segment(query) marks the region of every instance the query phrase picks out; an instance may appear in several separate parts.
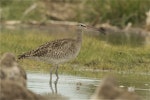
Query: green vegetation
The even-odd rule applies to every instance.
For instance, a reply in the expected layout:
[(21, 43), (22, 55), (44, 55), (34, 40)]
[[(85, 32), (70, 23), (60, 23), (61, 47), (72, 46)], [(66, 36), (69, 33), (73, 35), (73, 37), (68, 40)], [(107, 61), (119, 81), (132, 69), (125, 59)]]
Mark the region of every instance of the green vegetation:
[(147, 12), (150, 8), (150, 1), (148, 0), (97, 0), (93, 1), (91, 0), (87, 0), (87, 5), (86, 9), (88, 9), (89, 10), (84, 10), (88, 15), (85, 17), (86, 21), (92, 21), (93, 23), (93, 24), (98, 22), (96, 21), (103, 22), (109, 21), (112, 25), (123, 26), (127, 25), (128, 22), (132, 22), (135, 25), (142, 26), (140, 25), (144, 24), (145, 18), (146, 17), (145, 12)]
[[(60, 65), (64, 67), (60, 67), (59, 71), (63, 73), (67, 73), (74, 74), (78, 73), (78, 75), (82, 75), (84, 76), (89, 75), (89, 76), (96, 75), (96, 71), (91, 75), (90, 72), (85, 73), (84, 72), (79, 70), (103, 70), (112, 71), (131, 72), (149, 72), (150, 68), (150, 46), (148, 45), (143, 45), (141, 48), (140, 46), (135, 48), (127, 45), (113, 46), (104, 41), (100, 41), (99, 39), (92, 37), (91, 37), (84, 35), (83, 41), (83, 45), (80, 53), (78, 57), (74, 60), (65, 64)], [(22, 54), (22, 53), (37, 47), (42, 44), (48, 41), (53, 40), (54, 40), (54, 35), (49, 34), (32, 30), (28, 31), (17, 30), (17, 31), (8, 30), (4, 30), (0, 35), (1, 39), (0, 40), (0, 46), (1, 44), (0, 51), (0, 55), (1, 55), (6, 52), (11, 52), (17, 55)], [(50, 65), (46, 64), (45, 63), (31, 60), (22, 60), (24, 61), (20, 61), (21, 65), (26, 69), (32, 71), (40, 71), (49, 71), (50, 67)]]
[[(120, 83), (124, 86), (135, 86), (137, 90), (136, 91), (140, 88), (143, 89), (148, 89), (150, 80), (149, 76), (150, 74), (150, 44), (146, 44), (147, 34), (142, 34), (142, 32), (132, 32), (133, 31), (125, 33), (119, 32), (109, 32), (105, 35), (93, 36), (88, 36), (84, 34), (83, 40), (83, 44), (80, 52), (77, 58), (71, 61), (61, 65), (59, 69), (59, 73), (64, 74), (68, 74), (89, 77), (97, 78), (101, 78), (107, 74), (112, 74), (118, 77)], [(125, 26), (130, 22), (135, 26), (144, 27), (146, 17), (145, 13), (150, 9), (150, 0), (0, 0), (0, 21), (15, 20), (21, 20), (22, 22), (35, 21), (41, 22), (44, 28), (44, 22), (48, 20), (61, 20), (61, 17), (69, 16), (64, 20), (70, 21), (74, 21), (86, 23), (90, 23), (92, 25), (108, 22), (112, 25), (120, 26), (121, 28)], [(45, 27), (46, 32), (37, 28), (41, 27), (39, 26), (35, 29), (15, 29), (13, 30), (3, 29), (3, 25), (0, 29), (0, 59), (3, 53), (8, 52), (14, 53), (16, 56), (25, 52), (33, 49), (46, 42), (56, 39), (57, 35), (54, 31), (59, 31), (59, 27), (58, 30), (53, 27), (48, 30)], [(32, 60), (28, 59), (18, 61), (20, 65), (28, 71), (39, 72), (45, 72), (49, 73), (51, 65), (46, 63)], [(148, 96), (144, 98), (149, 98), (147, 91), (139, 90), (141, 95)], [(62, 34), (66, 36), (63, 32), (69, 27), (65, 27), (65, 28), (61, 34), (61, 38), (63, 37)], [(51, 31), (50, 35), (47, 31)], [(55, 14), (57, 16), (51, 16)]]
[[(145, 19), (146, 17), (145, 12), (147, 12), (150, 8), (150, 0), (1, 0), (0, 7), (1, 5), (1, 11), (0, 11), (2, 16), (1, 17), (2, 20), (21, 20), (25, 21), (32, 20), (43, 21), (51, 19), (54, 20), (58, 19), (53, 17), (53, 16), (46, 15), (48, 11), (51, 15), (51, 11), (56, 10), (55, 14), (59, 14), (56, 9), (60, 9), (64, 6), (61, 5), (64, 3), (68, 3), (66, 4), (71, 5), (69, 9), (68, 7), (66, 10), (74, 8), (72, 9), (75, 10), (71, 12), (73, 13), (67, 13), (67, 11), (64, 11), (64, 14), (71, 16), (75, 14), (76, 15), (72, 18), (68, 17), (67, 21), (68, 20), (82, 22), (88, 22), (93, 24), (93, 25), (105, 22), (110, 22), (110, 24), (119, 26), (123, 27), (124, 26), (129, 22), (133, 23), (133, 25), (139, 26), (143, 26), (145, 23)], [(35, 2), (37, 5), (38, 6), (25, 16), (24, 17), (24, 12), (34, 4)], [(57, 7), (52, 7), (53, 4), (57, 5)]]
[(25, 21), (30, 20), (39, 20), (41, 19), (41, 15), (40, 8), (36, 9), (31, 13), (24, 18), (23, 15), (26, 10), (34, 3), (38, 1), (39, 0), (1, 0), (1, 4), (0, 2), (1, 8), (0, 7), (1, 11), (1, 19), (4, 20), (21, 20)]
[[(52, 11), (53, 9), (57, 11), (56, 8), (61, 9), (63, 3), (70, 5), (71, 9), (73, 8), (75, 15), (73, 18), (67, 20), (70, 20), (68, 21), (88, 22), (94, 25), (100, 23), (109, 21), (112, 25), (122, 26), (126, 25), (128, 22), (132, 22), (134, 26), (135, 25), (142, 26), (145, 21), (145, 13), (150, 9), (149, 4), (150, 6), (150, 0), (59, 0), (61, 1), (53, 0), (1, 0), (0, 6), (0, 10), (1, 16), (2, 21), (9, 20), (20, 20), (25, 21), (36, 20), (38, 21), (55, 20), (50, 16), (45, 13)], [(109, 34), (106, 36), (102, 36), (95, 38), (94, 36), (93, 38), (86, 36), (84, 38), (83, 46), (79, 55), (77, 59), (76, 59), (71, 62), (65, 64), (64, 67), (60, 67), (60, 71), (65, 71), (69, 73), (75, 74), (79, 70), (71, 70), (74, 69), (93, 69), (108, 70), (131, 71), (148, 72), (150, 69), (150, 48), (148, 45), (144, 45), (145, 40), (145, 36), (142, 36), (130, 33), (130, 39), (125, 36), (127, 34), (116, 33), (114, 34)], [(16, 30), (13, 32), (8, 30), (4, 30), (0, 35), (1, 39), (0, 40), (1, 45), (0, 50), (0, 56), (5, 52), (12, 52), (18, 55), (26, 51), (31, 50), (41, 44), (54, 39), (54, 37), (44, 33), (42, 34), (35, 31), (28, 31)], [(42, 63), (34, 61), (27, 60), (23, 60), (23, 62), (19, 62), (26, 68), (34, 69), (39, 69), (44, 71), (47, 70), (49, 71), (49, 66), (46, 68), (47, 64)], [(32, 10), (28, 14), (24, 15), (27, 10), (36, 3), (38, 5)], [(50, 7), (57, 4), (57, 7)], [(69, 13), (63, 12), (67, 15)], [(69, 12), (70, 16), (73, 14)], [(73, 67), (67, 67), (71, 65)], [(85, 73), (81, 73), (81, 75)]]

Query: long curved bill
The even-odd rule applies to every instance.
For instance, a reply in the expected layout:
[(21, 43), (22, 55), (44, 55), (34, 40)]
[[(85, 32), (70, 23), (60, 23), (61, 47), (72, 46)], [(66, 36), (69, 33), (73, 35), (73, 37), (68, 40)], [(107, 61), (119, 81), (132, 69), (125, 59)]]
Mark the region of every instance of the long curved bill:
[(105, 35), (106, 33), (106, 29), (102, 27), (98, 28), (92, 27), (93, 26), (88, 26), (85, 28), (92, 30), (97, 31)]

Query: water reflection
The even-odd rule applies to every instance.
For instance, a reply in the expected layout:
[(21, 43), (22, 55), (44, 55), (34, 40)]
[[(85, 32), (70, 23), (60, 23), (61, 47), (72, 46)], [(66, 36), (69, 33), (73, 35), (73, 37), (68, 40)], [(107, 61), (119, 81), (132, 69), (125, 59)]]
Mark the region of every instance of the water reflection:
[[(80, 77), (65, 75), (60, 75), (59, 81), (55, 82), (55, 80), (52, 81), (53, 85), (53, 92), (49, 87), (49, 74), (43, 73), (33, 73), (29, 72), (27, 73), (28, 77), (28, 88), (35, 92), (35, 93), (42, 94), (50, 94), (54, 92), (54, 93), (58, 92), (57, 93), (70, 98), (69, 100), (88, 100), (94, 92), (95, 88), (101, 83), (101, 80), (93, 79), (92, 78)], [(122, 77), (123, 78), (119, 80), (119, 83), (120, 87), (126, 88), (130, 88), (130, 86), (134, 87), (135, 91), (141, 96), (142, 96), (143, 100), (149, 100), (150, 96), (150, 84), (147, 79), (146, 77), (144, 81), (144, 78), (138, 78), (140, 79), (134, 82), (131, 82), (130, 77), (131, 79), (131, 76), (127, 75), (128, 74), (124, 75), (129, 78), (126, 78), (120, 75), (120, 77)], [(53, 75), (53, 79), (57, 79), (55, 75)], [(136, 76), (133, 77), (134, 79)]]
[[(65, 96), (70, 98), (70, 100), (78, 100), (89, 99), (92, 94), (94, 91), (94, 85), (98, 84), (99, 82), (99, 80), (86, 78), (84, 77), (80, 77), (64, 75), (61, 75), (59, 76), (60, 78), (56, 86), (57, 87), (56, 89), (58, 88), (57, 93)], [(39, 73), (28, 73), (28, 88), (35, 92), (39, 94), (45, 94), (54, 92), (49, 89), (49, 83), (48, 85), (49, 79), (49, 74)], [(55, 90), (54, 87), (55, 89), (55, 83), (54, 81), (51, 83), (54, 83), (53, 90)], [(53, 78), (56, 78), (54, 74)]]
[(54, 86), (53, 88), (53, 84), (51, 80), (50, 79), (50, 83), (48, 84), (50, 84), (50, 88), (53, 94), (56, 93), (57, 95), (57, 92), (58, 94), (57, 89), (58, 78), (59, 80), (58, 76), (54, 82)]
[[(55, 66), (51, 68), (50, 71), (50, 78), (49, 85), (50, 83), (50, 88), (53, 94), (56, 93), (57, 95), (57, 85), (59, 77), (58, 74), (58, 65), (56, 68)], [(55, 68), (56, 81), (55, 79), (54, 83), (54, 87), (53, 89), (52, 80), (52, 73)]]

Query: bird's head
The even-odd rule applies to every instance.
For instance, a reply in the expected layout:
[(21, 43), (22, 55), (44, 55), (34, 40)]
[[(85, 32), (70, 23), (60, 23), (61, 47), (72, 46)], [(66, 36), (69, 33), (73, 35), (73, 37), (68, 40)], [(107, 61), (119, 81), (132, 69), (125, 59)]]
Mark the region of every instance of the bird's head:
[(102, 27), (100, 28), (99, 29), (92, 26), (86, 25), (82, 23), (77, 24), (78, 28), (81, 29), (86, 29), (95, 31), (99, 32), (103, 34), (105, 34), (105, 31), (107, 31), (103, 28)]
[(82, 29), (86, 29), (87, 27), (87, 25), (80, 23), (76, 25), (79, 27), (77, 28)]

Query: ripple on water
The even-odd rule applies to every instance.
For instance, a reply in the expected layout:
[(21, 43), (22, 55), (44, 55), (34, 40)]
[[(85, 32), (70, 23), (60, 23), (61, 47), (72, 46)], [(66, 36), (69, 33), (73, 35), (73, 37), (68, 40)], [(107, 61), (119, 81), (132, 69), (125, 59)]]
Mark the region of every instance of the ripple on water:
[[(70, 98), (70, 100), (88, 100), (93, 93), (95, 89), (96, 85), (97, 87), (101, 81), (101, 80), (96, 79), (92, 78), (80, 77), (68, 75), (59, 75), (59, 77), (60, 77), (57, 85), (58, 93), (65, 96)], [(39, 94), (51, 93), (52, 91), (50, 90), (49, 83), (49, 79), (50, 77), (48, 73), (28, 73), (28, 88), (33, 91)], [(143, 86), (139, 87), (135, 87), (134, 89), (146, 99), (143, 100), (150, 100), (148, 99), (150, 96), (150, 90), (149, 83), (144, 83), (143, 81)], [(131, 84), (124, 84), (125, 85), (120, 85), (126, 87), (130, 87)], [(55, 74), (54, 76), (53, 74), (53, 83), (56, 78)], [(133, 85), (137, 83), (137, 82), (133, 83), (132, 84)], [(138, 80), (138, 81), (142, 82), (139, 80)], [(144, 87), (144, 88), (141, 87), (145, 86)], [(128, 79), (127, 81), (129, 81)], [(54, 84), (53, 85), (54, 87)]]
[[(94, 85), (99, 83), (99, 80), (86, 78), (84, 77), (80, 77), (65, 75), (60, 75), (59, 78), (60, 76), (57, 86), (58, 90), (58, 94), (59, 93), (70, 98), (72, 100), (80, 100), (87, 99), (92, 95), (91, 91), (92, 91), (94, 91)], [(51, 91), (49, 85), (49, 76), (50, 78), (49, 74), (39, 73), (28, 73), (28, 88), (37, 93), (40, 94), (50, 93)], [(53, 80), (57, 79), (56, 78), (54, 74), (53, 76)], [(92, 90), (91, 90), (91, 86), (93, 87)]]

